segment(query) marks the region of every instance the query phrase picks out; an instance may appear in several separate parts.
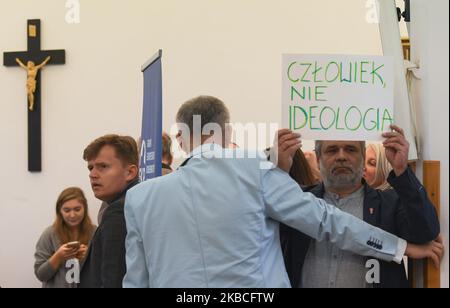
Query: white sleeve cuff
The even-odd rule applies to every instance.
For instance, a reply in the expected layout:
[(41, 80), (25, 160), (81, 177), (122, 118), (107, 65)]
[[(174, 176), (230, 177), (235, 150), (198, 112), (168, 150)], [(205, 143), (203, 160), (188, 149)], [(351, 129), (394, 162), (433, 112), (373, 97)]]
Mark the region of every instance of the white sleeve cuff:
[(402, 261), (406, 251), (407, 246), (407, 242), (404, 240), (400, 238), (399, 237), (397, 245), (397, 249), (395, 257), (394, 257), (393, 261), (399, 264), (401, 264)]

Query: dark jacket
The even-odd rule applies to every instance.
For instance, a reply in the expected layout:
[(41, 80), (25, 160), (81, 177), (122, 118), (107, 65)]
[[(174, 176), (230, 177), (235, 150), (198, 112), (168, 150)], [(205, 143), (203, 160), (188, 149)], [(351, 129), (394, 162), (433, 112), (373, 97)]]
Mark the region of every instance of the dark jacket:
[[(389, 175), (388, 181), (393, 188), (385, 191), (377, 191), (365, 184), (365, 190), (363, 216), (364, 221), (393, 234), (411, 243), (418, 244), (424, 244), (437, 238), (440, 232), (440, 226), (436, 212), (423, 187), (410, 168), (397, 178), (393, 172)], [(286, 225), (280, 225), (281, 240), (286, 267), (292, 287), (298, 287), (301, 280), (302, 267), (312, 238)], [(390, 288), (408, 287), (404, 265), (380, 260), (380, 283), (373, 287)], [(317, 197), (323, 198), (325, 191), (323, 184), (308, 190)]]
[(101, 222), (91, 242), (87, 255), (86, 260), (82, 268), (80, 278), (80, 288), (121, 288), (123, 279), (126, 273), (125, 248), (125, 241), (127, 232), (124, 214), (124, 205), (127, 190), (139, 183), (137, 180), (133, 182), (111, 202), (103, 214)]

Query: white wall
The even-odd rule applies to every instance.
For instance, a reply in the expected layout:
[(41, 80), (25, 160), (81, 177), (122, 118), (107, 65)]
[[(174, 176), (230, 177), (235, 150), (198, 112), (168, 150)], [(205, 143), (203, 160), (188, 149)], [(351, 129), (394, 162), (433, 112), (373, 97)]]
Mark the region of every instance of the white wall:
[(411, 10), (412, 15), (411, 30), (411, 54), (413, 62), (420, 61), (420, 74), (423, 79), (415, 83), (417, 91), (415, 96), (418, 106), (418, 116), (424, 160), (436, 160), (441, 161), (441, 189), (440, 208), (441, 230), (445, 238), (447, 253), (441, 268), (441, 286), (449, 288), (449, 260), (448, 256), (449, 236), (449, 118), (449, 0), (413, 0)]
[(50, 66), (45, 68), (42, 76), (43, 124), (43, 173), (30, 175), (27, 171), (26, 102), (25, 73), (22, 69), (0, 66), (0, 138), (1, 142), (0, 159), (3, 163), (0, 181), (0, 285), (6, 287), (35, 287), (40, 285), (33, 276), (33, 256), (35, 242), (44, 228), (52, 222), (55, 201), (60, 191), (68, 186), (76, 185), (84, 189), (91, 205), (91, 215), (95, 218), (99, 203), (90, 191), (85, 163), (81, 159), (83, 149), (94, 138), (107, 133), (139, 135), (140, 129), (142, 94), (142, 78), (139, 67), (160, 47), (164, 50), (163, 66), (164, 76), (164, 127), (168, 129), (180, 104), (187, 99), (200, 94), (212, 94), (221, 98), (229, 105), (234, 122), (276, 122), (280, 120), (281, 78), (280, 69), (282, 53), (318, 53), (381, 54), (378, 25), (366, 23), (366, 0), (286, 0), (275, 2), (271, 0), (173, 0), (157, 1), (81, 0), (81, 24), (69, 24), (65, 22), (65, 1), (59, 0), (0, 0), (0, 52), (26, 50), (26, 20), (36, 18), (42, 19), (42, 49), (67, 49), (67, 62), (66, 66)]

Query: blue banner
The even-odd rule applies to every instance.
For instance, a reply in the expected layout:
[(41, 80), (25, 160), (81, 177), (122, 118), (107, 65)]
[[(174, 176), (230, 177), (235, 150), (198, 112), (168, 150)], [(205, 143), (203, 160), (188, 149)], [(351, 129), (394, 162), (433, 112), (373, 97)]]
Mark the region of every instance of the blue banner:
[(162, 60), (161, 62), (162, 51), (160, 50), (155, 56), (144, 65), (142, 70), (144, 74), (144, 93), (143, 112), (141, 138), (140, 151), (140, 168), (139, 175), (142, 182), (156, 177), (161, 176), (162, 168), (161, 164), (162, 154)]

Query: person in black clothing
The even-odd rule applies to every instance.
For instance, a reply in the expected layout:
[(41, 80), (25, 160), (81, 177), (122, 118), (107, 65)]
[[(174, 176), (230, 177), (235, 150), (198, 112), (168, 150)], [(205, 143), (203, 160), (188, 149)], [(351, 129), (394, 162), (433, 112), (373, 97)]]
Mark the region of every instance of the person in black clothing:
[[(316, 154), (323, 180), (320, 185), (304, 189), (345, 211), (350, 213), (373, 225), (396, 235), (414, 244), (425, 244), (436, 239), (441, 244), (439, 221), (435, 210), (424, 188), (408, 166), (408, 158), (409, 144), (405, 138), (403, 130), (396, 126), (392, 126), (392, 132), (383, 134), (386, 156), (393, 168), (388, 180), (393, 188), (385, 191), (375, 190), (367, 185), (362, 179), (364, 166), (365, 142), (339, 141), (316, 141)], [(404, 264), (388, 263), (377, 259), (379, 267), (369, 266), (366, 258), (342, 251), (329, 242), (319, 243), (300, 232), (285, 225), (280, 225), (280, 234), (286, 268), (293, 287), (377, 287), (388, 288), (408, 286)], [(369, 272), (379, 268), (379, 272)], [(377, 246), (383, 243), (372, 243)], [(293, 161), (287, 161), (288, 166)]]
[(87, 161), (91, 186), (95, 196), (104, 202), (102, 218), (98, 228), (91, 242), (85, 263), (81, 271), (80, 282), (80, 288), (121, 288), (123, 278), (126, 272), (125, 254), (125, 240), (127, 232), (124, 215), (124, 204), (127, 191), (138, 183), (138, 152), (136, 142), (131, 136), (106, 135), (92, 142), (84, 151), (83, 158)]

